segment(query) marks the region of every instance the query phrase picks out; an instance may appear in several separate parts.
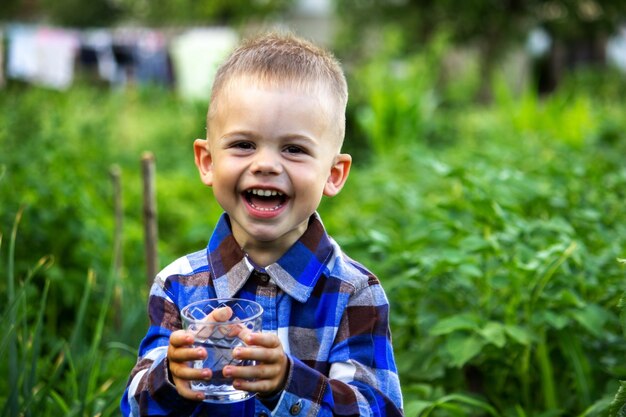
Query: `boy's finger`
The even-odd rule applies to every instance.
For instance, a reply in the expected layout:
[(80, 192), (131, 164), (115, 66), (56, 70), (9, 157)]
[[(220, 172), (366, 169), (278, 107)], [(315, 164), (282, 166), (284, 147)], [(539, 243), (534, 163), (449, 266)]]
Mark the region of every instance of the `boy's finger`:
[(269, 364), (281, 363), (286, 364), (287, 360), (283, 351), (279, 349), (269, 349), (253, 346), (251, 347), (238, 347), (233, 350), (233, 358), (246, 361), (249, 360), (256, 361), (260, 363)]
[(240, 379), (236, 379), (233, 383), (235, 388), (251, 392), (268, 393), (272, 393), (278, 390), (276, 383), (270, 380), (265, 379), (253, 380)]
[(208, 325), (202, 325), (198, 324), (195, 333), (195, 337), (200, 339), (204, 339), (208, 338), (212, 336), (216, 328), (223, 334), (229, 333), (227, 329), (220, 326), (211, 324), (212, 323), (216, 323), (225, 322), (231, 318), (233, 314), (233, 312), (231, 308), (227, 306), (219, 308), (215, 309), (208, 314), (201, 322), (206, 322)]
[(190, 346), (194, 340), (193, 335), (189, 332), (182, 330), (177, 330), (170, 335), (169, 341), (171, 346), (177, 347)]
[(186, 362), (196, 360), (201, 360), (206, 358), (207, 354), (205, 348), (188, 348), (190, 347), (175, 348), (169, 347), (167, 357), (172, 362)]
[(225, 336), (230, 337), (237, 337), (245, 342), (247, 337), (252, 331), (243, 324), (237, 323), (227, 327), (225, 333), (224, 331)]
[(203, 320), (204, 321), (223, 322), (228, 320), (232, 317), (233, 311), (230, 307), (227, 306), (215, 309), (208, 314)]
[(173, 378), (178, 394), (183, 397), (190, 400), (200, 401), (204, 399), (204, 394), (197, 391), (192, 390), (188, 381), (185, 381), (177, 378)]
[(212, 376), (212, 371), (209, 369), (200, 369), (192, 368), (188, 366), (181, 364), (170, 364), (170, 371), (173, 377), (184, 380), (210, 380)]
[(252, 333), (252, 332), (244, 336), (242, 338), (246, 344), (251, 345), (264, 347), (270, 349), (282, 347), (280, 340), (277, 335), (270, 333)]
[(278, 375), (280, 370), (277, 364), (271, 365), (260, 364), (253, 366), (228, 366), (224, 368), (223, 372), (226, 377), (233, 378), (250, 380), (257, 379), (267, 379), (274, 378)]

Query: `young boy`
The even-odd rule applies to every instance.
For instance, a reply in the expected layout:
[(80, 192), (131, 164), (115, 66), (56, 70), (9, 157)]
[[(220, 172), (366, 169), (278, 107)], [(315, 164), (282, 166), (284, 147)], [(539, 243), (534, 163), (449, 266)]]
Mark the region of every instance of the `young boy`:
[[(141, 344), (138, 361), (132, 372), (121, 406), (124, 415), (263, 416), (402, 415), (402, 401), (388, 323), (389, 304), (378, 280), (363, 266), (347, 257), (327, 234), (316, 211), (323, 195), (333, 197), (343, 188), (351, 166), (351, 156), (340, 153), (344, 136), (347, 86), (338, 62), (327, 52), (294, 36), (270, 34), (243, 43), (220, 68), (214, 82), (207, 118), (207, 139), (194, 141), (195, 160), (202, 182), (213, 189), (214, 196), (224, 210), (206, 249), (178, 259), (157, 275), (149, 300), (150, 329)], [(246, 346), (233, 350), (237, 359), (257, 361), (255, 366), (226, 366), (223, 372), (237, 388), (256, 393), (254, 399), (232, 404), (202, 403), (203, 395), (190, 389), (189, 380), (211, 379), (210, 369), (192, 369), (187, 363), (205, 356), (204, 350), (192, 348), (193, 336), (181, 329), (180, 310), (194, 300), (235, 297), (255, 300), (263, 306), (263, 332), (246, 335)]]

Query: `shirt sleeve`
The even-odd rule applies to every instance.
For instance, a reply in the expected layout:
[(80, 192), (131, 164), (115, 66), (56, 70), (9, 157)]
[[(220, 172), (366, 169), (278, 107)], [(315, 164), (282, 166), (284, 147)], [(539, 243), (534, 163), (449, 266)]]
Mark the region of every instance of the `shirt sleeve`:
[(365, 287), (357, 291), (352, 295), (342, 316), (335, 342), (329, 360), (329, 373), (326, 375), (308, 366), (296, 358), (290, 356), (291, 368), (284, 393), (273, 414), (277, 416), (289, 415), (312, 416), (403, 416), (401, 390), (393, 353), (389, 325), (389, 305), (383, 290), (376, 278), (371, 277)]
[(178, 395), (176, 388), (170, 381), (167, 359), (167, 350), (169, 342), (169, 337), (173, 331), (181, 328), (177, 305), (164, 293), (162, 283), (155, 282), (151, 288), (148, 306), (150, 326), (139, 348), (138, 360), (131, 372), (129, 380), (121, 402), (121, 411), (124, 416), (175, 415), (185, 416), (192, 414), (199, 403), (182, 398)]

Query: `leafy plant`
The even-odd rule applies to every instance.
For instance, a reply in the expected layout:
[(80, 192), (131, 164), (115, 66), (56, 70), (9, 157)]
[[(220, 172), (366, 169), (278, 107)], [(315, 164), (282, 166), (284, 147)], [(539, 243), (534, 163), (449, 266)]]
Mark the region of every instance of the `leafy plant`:
[[(518, 101), (501, 85), (494, 108), (445, 113), (457, 134), (452, 142), (434, 145), (424, 141), (419, 128), (410, 136), (375, 147), (370, 163), (350, 179), (347, 192), (358, 197), (360, 217), (351, 216), (354, 199), (330, 199), (326, 225), (339, 233), (339, 240), (353, 257), (373, 262), (392, 303), (392, 327), (408, 412), (414, 415), (599, 415), (606, 410), (617, 380), (626, 373), (618, 358), (625, 354), (614, 309), (623, 291), (623, 274), (613, 262), (624, 246), (624, 220), (620, 210), (626, 176), (620, 157), (626, 143), (623, 132), (609, 142), (599, 132), (604, 124), (623, 126), (624, 117), (604, 108), (598, 98), (566, 92), (542, 100), (528, 92)], [(393, 132), (395, 122), (380, 118), (378, 130)], [(398, 79), (397, 91), (409, 89), (412, 84)]]
[[(626, 413), (626, 381), (622, 380), (615, 396), (609, 407), (608, 416), (611, 417), (623, 417)], [(619, 302), (620, 312), (620, 320), (624, 336), (626, 336), (626, 292), (625, 292)], [(619, 258), (618, 261), (622, 264), (626, 264), (626, 259)]]

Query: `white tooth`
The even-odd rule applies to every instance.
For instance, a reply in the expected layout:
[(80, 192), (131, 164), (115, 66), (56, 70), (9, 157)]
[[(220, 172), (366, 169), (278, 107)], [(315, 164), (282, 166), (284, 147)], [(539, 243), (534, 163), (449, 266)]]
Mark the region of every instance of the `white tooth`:
[(255, 195), (268, 197), (271, 196), (282, 196), (283, 194), (282, 192), (274, 190), (254, 189), (253, 189), (246, 191), (249, 193)]

